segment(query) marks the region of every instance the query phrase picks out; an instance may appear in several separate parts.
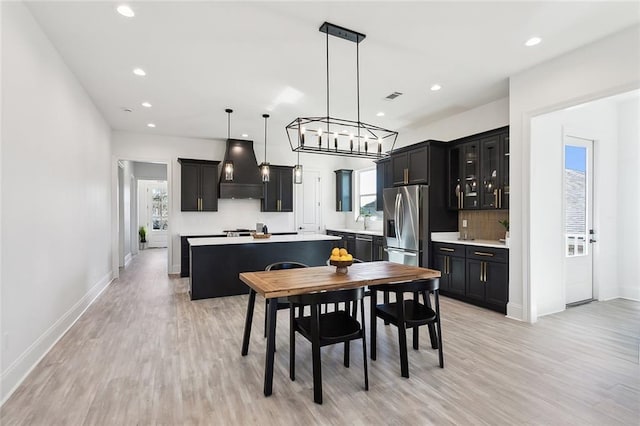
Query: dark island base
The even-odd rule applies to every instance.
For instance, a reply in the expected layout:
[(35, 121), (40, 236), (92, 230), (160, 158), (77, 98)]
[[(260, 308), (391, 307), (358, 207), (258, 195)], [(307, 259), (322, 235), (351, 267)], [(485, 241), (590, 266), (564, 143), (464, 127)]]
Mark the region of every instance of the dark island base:
[(324, 266), (330, 255), (331, 249), (336, 245), (336, 241), (316, 241), (253, 243), (226, 245), (190, 246), (190, 288), (191, 300), (244, 294), (248, 293), (249, 287), (239, 280), (239, 273), (265, 270), (266, 266), (274, 262), (289, 261), (301, 262), (310, 266)]

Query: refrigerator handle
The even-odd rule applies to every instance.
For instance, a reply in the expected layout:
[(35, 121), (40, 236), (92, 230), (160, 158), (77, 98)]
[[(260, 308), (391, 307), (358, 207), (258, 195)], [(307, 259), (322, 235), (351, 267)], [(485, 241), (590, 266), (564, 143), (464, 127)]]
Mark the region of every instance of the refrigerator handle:
[(400, 241), (401, 241), (404, 246), (404, 243), (403, 238), (401, 233), (404, 225), (404, 203), (403, 199), (402, 194), (398, 194), (399, 200), (398, 217), (399, 219), (397, 223), (398, 223), (398, 237)]
[(399, 241), (400, 240), (399, 219), (399, 214), (400, 202), (401, 194), (397, 192), (396, 196), (395, 205), (394, 218), (394, 222), (396, 237)]

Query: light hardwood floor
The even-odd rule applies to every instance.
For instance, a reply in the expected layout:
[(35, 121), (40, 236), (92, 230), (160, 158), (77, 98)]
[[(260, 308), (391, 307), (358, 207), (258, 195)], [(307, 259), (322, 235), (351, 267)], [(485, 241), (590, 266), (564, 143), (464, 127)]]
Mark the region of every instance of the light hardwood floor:
[(103, 424), (107, 425), (162, 424), (284, 424), (299, 425), (322, 424), (554, 424), (640, 425), (640, 368), (638, 361), (640, 322), (640, 303), (624, 300), (593, 303), (543, 318), (534, 326), (506, 319), (502, 315), (445, 298), (441, 300), (445, 361), (445, 369), (438, 368), (437, 351), (429, 349), (426, 328), (421, 333), (421, 350), (409, 349), (410, 379), (400, 378), (396, 329), (378, 324), (378, 360), (370, 363), (370, 391), (363, 391), (362, 354), (360, 344), (352, 344), (351, 369), (342, 367), (342, 346), (322, 349), (324, 405), (313, 404), (310, 343), (298, 337), (296, 382), (288, 379), (288, 311), (279, 312), (273, 395), (267, 399), (262, 394), (265, 342), (262, 336), (263, 304), (258, 297), (249, 353), (245, 358), (240, 355), (246, 296), (241, 296), (190, 302), (185, 279), (166, 277), (166, 250), (144, 250), (41, 362), (0, 410), (1, 425)]

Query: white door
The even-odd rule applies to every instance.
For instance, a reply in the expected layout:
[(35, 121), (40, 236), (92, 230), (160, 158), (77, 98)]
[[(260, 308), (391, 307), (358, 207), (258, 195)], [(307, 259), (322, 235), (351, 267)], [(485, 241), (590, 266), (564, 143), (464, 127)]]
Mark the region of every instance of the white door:
[(294, 185), (296, 188), (296, 224), (298, 233), (305, 234), (309, 234), (320, 233), (321, 227), (321, 179), (319, 171), (303, 169), (303, 183)]
[(592, 247), (595, 237), (592, 226), (593, 216), (593, 141), (581, 138), (565, 135), (564, 140), (564, 166), (563, 171), (564, 179), (564, 236), (566, 304), (592, 300), (593, 296), (593, 262)]
[(138, 189), (139, 207), (139, 226), (145, 226), (147, 233), (147, 237), (148, 247), (167, 247), (168, 211), (168, 204), (167, 181), (146, 181), (140, 180)]

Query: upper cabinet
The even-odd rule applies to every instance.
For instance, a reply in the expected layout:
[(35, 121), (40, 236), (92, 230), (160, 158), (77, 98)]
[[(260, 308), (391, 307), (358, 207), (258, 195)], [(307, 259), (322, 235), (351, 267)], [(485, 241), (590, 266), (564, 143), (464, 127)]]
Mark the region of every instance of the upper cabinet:
[(392, 180), (393, 186), (400, 186), (414, 184), (428, 184), (428, 178), (429, 174), (428, 165), (428, 146), (421, 144), (419, 146), (397, 152), (393, 152), (391, 155)]
[(391, 158), (384, 158), (376, 162), (376, 211), (384, 211), (383, 197), (383, 193), (384, 189), (388, 188), (393, 187), (393, 177), (391, 167)]
[(261, 211), (266, 212), (293, 212), (293, 168), (289, 166), (276, 166), (272, 165), (270, 168), (270, 178), (269, 182), (264, 183), (264, 187), (263, 198), (261, 204)]
[(341, 169), (334, 171), (336, 175), (336, 211), (341, 212), (352, 211), (352, 176), (353, 170)]
[(469, 209), (508, 209), (508, 198), (509, 186), (508, 182), (509, 166), (508, 128), (503, 128), (468, 137), (452, 142), (453, 146), (449, 150), (448, 207), (456, 210)]
[(178, 158), (181, 165), (181, 211), (218, 211), (218, 181), (217, 181), (219, 161), (212, 161), (188, 159)]

